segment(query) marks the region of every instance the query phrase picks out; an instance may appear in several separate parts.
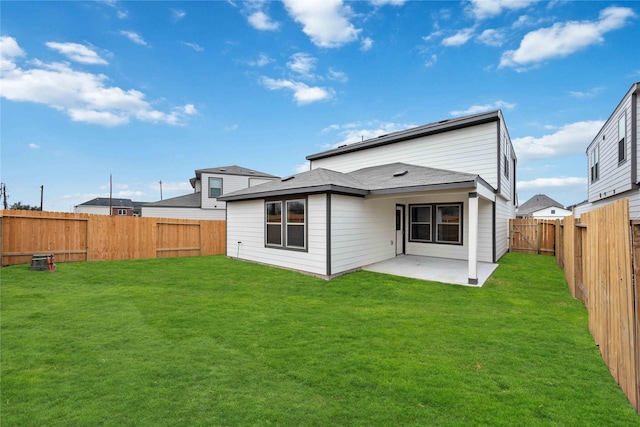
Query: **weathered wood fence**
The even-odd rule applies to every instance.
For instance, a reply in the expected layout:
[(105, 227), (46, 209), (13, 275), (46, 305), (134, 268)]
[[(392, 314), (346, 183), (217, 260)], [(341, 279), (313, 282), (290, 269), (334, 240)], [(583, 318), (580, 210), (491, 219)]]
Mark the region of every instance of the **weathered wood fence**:
[(558, 229), (560, 221), (558, 220), (538, 219), (524, 218), (522, 219), (510, 219), (509, 226), (510, 250), (513, 252), (548, 255), (552, 256), (556, 254), (556, 230)]
[(572, 296), (583, 301), (589, 313), (589, 329), (612, 375), (636, 410), (640, 414), (640, 287), (638, 283), (640, 276), (640, 222), (630, 222), (628, 199), (622, 199), (604, 207), (583, 214), (577, 220), (572, 216), (565, 217), (558, 232), (562, 250), (558, 249), (557, 262), (564, 270), (567, 283)]
[(224, 254), (226, 250), (226, 232), (225, 221), (151, 218), (28, 211), (4, 210), (0, 212), (0, 255), (2, 266), (26, 263), (30, 262), (33, 254), (46, 253), (54, 254), (56, 262), (80, 261), (115, 260)]

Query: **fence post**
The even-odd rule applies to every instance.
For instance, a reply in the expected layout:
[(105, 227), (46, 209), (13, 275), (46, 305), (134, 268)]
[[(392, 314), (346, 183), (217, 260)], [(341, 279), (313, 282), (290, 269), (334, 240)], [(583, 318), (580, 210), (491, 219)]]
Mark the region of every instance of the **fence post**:
[(633, 268), (632, 273), (632, 280), (634, 304), (633, 322), (633, 326), (632, 336), (635, 342), (635, 359), (636, 385), (635, 389), (636, 395), (636, 401), (638, 405), (637, 411), (640, 415), (640, 285), (638, 281), (640, 278), (640, 224), (634, 221), (631, 225), (632, 229), (631, 238), (632, 236), (632, 243), (631, 247)]

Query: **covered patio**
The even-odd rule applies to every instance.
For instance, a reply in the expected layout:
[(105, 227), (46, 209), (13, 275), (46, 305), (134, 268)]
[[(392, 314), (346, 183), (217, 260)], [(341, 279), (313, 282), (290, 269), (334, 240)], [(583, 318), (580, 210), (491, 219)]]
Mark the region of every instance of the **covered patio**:
[(477, 262), (477, 284), (469, 285), (469, 264), (467, 260), (461, 260), (413, 255), (399, 255), (399, 256), (377, 263), (372, 264), (362, 267), (363, 270), (399, 276), (444, 283), (478, 287), (482, 286), (498, 266), (498, 264), (483, 262)]

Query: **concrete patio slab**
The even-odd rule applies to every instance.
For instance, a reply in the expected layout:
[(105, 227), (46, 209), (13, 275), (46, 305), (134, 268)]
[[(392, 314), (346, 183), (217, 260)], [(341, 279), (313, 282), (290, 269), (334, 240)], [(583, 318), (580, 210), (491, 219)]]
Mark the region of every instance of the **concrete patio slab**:
[(465, 260), (458, 260), (443, 258), (428, 257), (411, 255), (402, 255), (394, 258), (366, 266), (362, 268), (363, 270), (419, 279), (444, 283), (478, 287), (482, 286), (498, 266), (498, 264), (478, 262), (477, 266), (478, 274), (478, 285), (468, 285), (468, 262)]

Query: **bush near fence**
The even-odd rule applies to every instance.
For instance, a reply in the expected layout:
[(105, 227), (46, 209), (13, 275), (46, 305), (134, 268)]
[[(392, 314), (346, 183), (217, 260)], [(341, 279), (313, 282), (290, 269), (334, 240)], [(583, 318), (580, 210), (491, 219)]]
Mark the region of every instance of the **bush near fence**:
[(26, 263), (30, 262), (33, 254), (53, 253), (56, 262), (79, 261), (116, 260), (224, 254), (226, 250), (226, 230), (225, 221), (152, 218), (30, 211), (2, 210), (0, 214), (0, 255), (3, 266)]
[(564, 269), (567, 284), (572, 296), (582, 300), (588, 310), (590, 331), (612, 375), (636, 410), (640, 414), (640, 286), (636, 283), (640, 276), (640, 223), (630, 222), (628, 199), (622, 199), (601, 208), (582, 214), (579, 219), (569, 216), (564, 218), (558, 234), (561, 247), (557, 252), (557, 264)]

